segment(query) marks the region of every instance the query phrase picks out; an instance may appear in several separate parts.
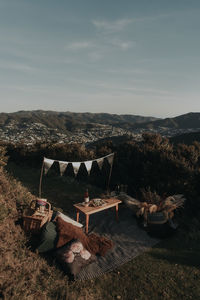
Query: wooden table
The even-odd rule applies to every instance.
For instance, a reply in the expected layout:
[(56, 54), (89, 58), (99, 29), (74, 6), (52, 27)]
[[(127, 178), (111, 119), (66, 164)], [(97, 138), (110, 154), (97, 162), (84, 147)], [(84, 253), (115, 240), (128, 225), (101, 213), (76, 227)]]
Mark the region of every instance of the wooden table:
[(118, 222), (118, 206), (122, 201), (115, 198), (111, 198), (107, 199), (102, 199), (107, 203), (101, 206), (95, 206), (97, 207), (91, 206), (84, 206), (84, 203), (73, 204), (76, 209), (76, 219), (78, 223), (79, 221), (79, 213), (81, 212), (85, 214), (86, 218), (86, 233), (88, 233), (89, 220), (89, 216), (92, 214), (105, 210), (110, 208), (115, 207), (116, 211), (116, 218)]

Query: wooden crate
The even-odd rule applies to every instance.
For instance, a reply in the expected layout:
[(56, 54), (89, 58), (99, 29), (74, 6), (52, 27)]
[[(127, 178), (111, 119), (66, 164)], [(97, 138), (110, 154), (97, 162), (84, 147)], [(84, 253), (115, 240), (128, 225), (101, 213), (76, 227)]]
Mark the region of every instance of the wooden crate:
[(40, 230), (45, 223), (51, 220), (52, 215), (53, 211), (52, 212), (50, 203), (47, 202), (47, 208), (45, 208), (43, 213), (32, 208), (33, 206), (33, 201), (37, 201), (35, 200), (33, 200), (30, 205), (30, 208), (26, 211), (24, 216), (23, 217), (23, 228), (27, 233), (29, 232), (35, 234), (39, 234)]

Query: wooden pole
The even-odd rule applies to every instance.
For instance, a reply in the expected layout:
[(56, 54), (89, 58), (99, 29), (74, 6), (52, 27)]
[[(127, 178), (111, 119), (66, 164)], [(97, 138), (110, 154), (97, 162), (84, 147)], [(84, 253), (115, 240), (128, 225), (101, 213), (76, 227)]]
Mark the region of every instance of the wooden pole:
[(113, 159), (112, 163), (110, 167), (109, 177), (108, 178), (107, 189), (107, 193), (109, 193), (109, 188), (111, 176), (113, 164), (114, 158), (114, 153), (113, 155)]
[(39, 188), (39, 198), (41, 198), (41, 193), (42, 181), (44, 166), (44, 158), (43, 161), (41, 171), (40, 177)]

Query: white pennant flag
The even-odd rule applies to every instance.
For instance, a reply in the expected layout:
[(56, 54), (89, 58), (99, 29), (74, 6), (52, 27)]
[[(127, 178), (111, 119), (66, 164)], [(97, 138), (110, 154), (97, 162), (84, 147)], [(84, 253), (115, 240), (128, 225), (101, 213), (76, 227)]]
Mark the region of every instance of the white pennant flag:
[(89, 176), (90, 174), (90, 173), (92, 166), (93, 161), (85, 161), (84, 163), (88, 173)]
[(48, 171), (51, 167), (54, 162), (54, 160), (50, 159), (44, 157), (44, 171), (45, 175), (46, 175)]
[(68, 162), (63, 161), (59, 161), (59, 164), (60, 172), (61, 175), (62, 177), (67, 167), (68, 163)]
[(111, 154), (106, 157), (108, 162), (109, 162), (110, 166), (112, 166), (114, 157), (114, 153)]
[(104, 159), (104, 157), (102, 158), (96, 159), (96, 161), (98, 165), (100, 170), (102, 170), (103, 163)]
[(72, 162), (72, 165), (74, 170), (75, 176), (76, 176), (79, 170), (81, 163), (82, 162)]

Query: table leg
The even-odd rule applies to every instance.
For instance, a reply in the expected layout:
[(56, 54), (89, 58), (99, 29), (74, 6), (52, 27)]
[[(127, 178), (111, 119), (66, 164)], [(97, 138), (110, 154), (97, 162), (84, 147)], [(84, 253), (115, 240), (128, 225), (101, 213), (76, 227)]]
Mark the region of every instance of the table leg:
[(79, 222), (79, 212), (80, 211), (76, 210), (76, 221)]
[(118, 222), (118, 203), (116, 206), (116, 219)]
[(86, 215), (86, 233), (88, 233), (89, 219), (89, 215)]

